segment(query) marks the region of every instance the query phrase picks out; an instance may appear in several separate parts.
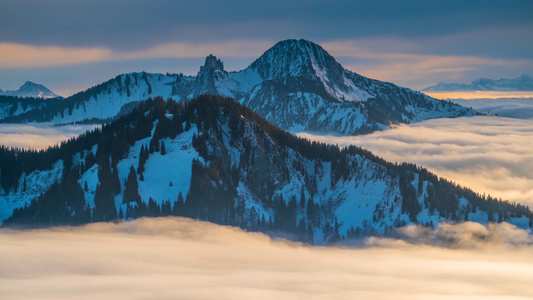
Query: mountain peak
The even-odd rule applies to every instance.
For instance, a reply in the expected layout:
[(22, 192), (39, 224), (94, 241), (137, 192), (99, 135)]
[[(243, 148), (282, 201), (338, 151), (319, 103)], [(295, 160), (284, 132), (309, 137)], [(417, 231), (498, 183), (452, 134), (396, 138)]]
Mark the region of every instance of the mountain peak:
[(342, 66), (325, 50), (319, 45), (307, 40), (302, 39), (298, 40), (294, 39), (287, 39), (279, 42), (269, 49), (258, 59), (252, 63), (251, 68), (257, 70), (261, 75), (265, 79), (283, 78), (289, 76), (316, 77), (323, 76), (340, 79), (344, 70)]
[(515, 79), (517, 79), (525, 81), (529, 81), (533, 80), (533, 78), (530, 76), (526, 74), (523, 74), (519, 77)]
[(26, 81), (18, 90), (12, 91), (7, 91), (3, 92), (0, 90), (1, 95), (12, 96), (25, 97), (48, 98), (55, 98), (59, 96), (44, 86), (30, 81)]
[(290, 47), (300, 47), (304, 48), (315, 47), (319, 47), (324, 51), (319, 45), (311, 41), (303, 39), (288, 39), (277, 42), (272, 48), (287, 46)]
[(37, 87), (47, 89), (47, 88), (40, 84), (35, 83), (30, 81), (26, 81), (19, 89), (19, 90), (24, 88), (33, 87)]

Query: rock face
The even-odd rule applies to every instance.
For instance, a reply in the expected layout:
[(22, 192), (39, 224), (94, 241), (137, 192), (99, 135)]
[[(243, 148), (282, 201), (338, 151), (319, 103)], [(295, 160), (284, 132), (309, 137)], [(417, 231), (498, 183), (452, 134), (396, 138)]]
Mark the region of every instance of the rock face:
[(181, 101), (186, 101), (203, 94), (217, 94), (232, 97), (255, 111), (277, 126), (292, 131), (309, 131), (339, 134), (358, 134), (386, 128), (391, 124), (415, 122), (433, 118), (466, 116), (475, 115), (475, 111), (450, 102), (437, 100), (407, 88), (399, 87), (393, 84), (367, 78), (345, 69), (319, 45), (306, 40), (286, 40), (278, 43), (268, 50), (247, 68), (238, 72), (228, 72), (224, 70), (223, 63), (213, 55), (209, 55), (196, 76), (187, 76), (172, 74), (131, 73), (122, 75), (71, 97), (65, 101), (64, 106), (56, 105), (45, 110), (46, 113), (34, 111), (9, 119), (10, 122), (29, 121), (49, 121), (63, 123), (89, 119), (102, 120), (112, 118), (130, 108), (134, 102), (152, 97), (160, 96)]
[(436, 85), (423, 89), (423, 91), (435, 92), (442, 91), (533, 91), (533, 78), (525, 74), (513, 79), (502, 79), (496, 80), (484, 78), (480, 78), (473, 81), (469, 84), (461, 83), (439, 83)]
[(353, 146), (342, 150), (335, 146), (308, 142), (279, 129), (249, 109), (228, 98), (217, 96), (201, 96), (184, 104), (159, 98), (142, 103), (131, 112), (103, 128), (43, 152), (0, 149), (0, 204), (7, 203), (0, 215), (6, 218), (2, 226), (51, 226), (152, 216), (178, 215), (234, 226), (316, 244), (326, 244), (342, 239), (374, 234), (387, 234), (395, 227), (416, 223), (429, 226), (448, 221), (459, 222), (468, 220), (481, 223), (506, 221), (524, 228), (532, 227), (533, 214), (527, 207), (485, 197), (451, 183), (412, 164), (397, 165), (385, 161), (362, 149)]
[(54, 93), (44, 86), (43, 85), (34, 83), (30, 81), (26, 81), (18, 90), (12, 91), (4, 91), (0, 90), (0, 95), (5, 96), (25, 97), (40, 98), (46, 99), (51, 98), (55, 98), (60, 97)]

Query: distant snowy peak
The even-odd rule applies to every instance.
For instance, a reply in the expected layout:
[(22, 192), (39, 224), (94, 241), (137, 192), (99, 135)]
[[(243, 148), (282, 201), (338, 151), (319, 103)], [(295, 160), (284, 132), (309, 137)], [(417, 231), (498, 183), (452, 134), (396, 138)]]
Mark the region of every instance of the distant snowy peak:
[(431, 86), (422, 90), (431, 92), (440, 91), (533, 91), (533, 78), (525, 74), (513, 79), (501, 79), (497, 80), (485, 78), (479, 78), (473, 81), (469, 84), (461, 83), (438, 83), (437, 85)]
[(54, 93), (44, 86), (40, 84), (34, 83), (30, 81), (26, 81), (18, 90), (10, 91), (9, 90), (4, 92), (0, 89), (0, 95), (10, 96), (25, 97), (30, 97), (47, 99), (50, 98), (55, 98), (60, 97)]

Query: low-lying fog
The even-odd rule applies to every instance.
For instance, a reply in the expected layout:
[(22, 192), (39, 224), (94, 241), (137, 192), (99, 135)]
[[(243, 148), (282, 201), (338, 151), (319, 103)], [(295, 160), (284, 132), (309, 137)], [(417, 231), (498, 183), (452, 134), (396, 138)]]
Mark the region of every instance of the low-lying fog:
[(27, 124), (0, 124), (0, 145), (23, 148), (40, 149), (44, 149), (54, 145), (59, 144), (63, 141), (79, 135), (101, 125), (95, 125), (91, 124), (87, 125), (75, 125), (55, 126), (51, 123), (29, 123)]
[(391, 161), (402, 162), (411, 162), (425, 167), (439, 175), (479, 192), (533, 206), (533, 120), (527, 120), (482, 116), (448, 119), (436, 119), (408, 125), (401, 125), (393, 129), (360, 136), (343, 137), (315, 135), (301, 132), (297, 135), (314, 140), (344, 146), (353, 144), (370, 150), (375, 154)]
[(207, 299), (499, 299), (507, 298), (524, 299), (533, 297), (531, 282), (533, 275), (532, 239), (529, 233), (505, 223), (486, 227), (473, 223), (458, 225), (444, 225), (436, 232), (417, 227), (402, 228), (399, 234), (404, 240), (373, 238), (361, 241), (357, 247), (314, 247), (271, 239), (264, 235), (189, 219), (169, 217), (170, 218), (142, 219), (117, 224), (100, 223), (74, 228), (57, 228), (27, 231), (0, 230), (0, 293), (3, 299)]

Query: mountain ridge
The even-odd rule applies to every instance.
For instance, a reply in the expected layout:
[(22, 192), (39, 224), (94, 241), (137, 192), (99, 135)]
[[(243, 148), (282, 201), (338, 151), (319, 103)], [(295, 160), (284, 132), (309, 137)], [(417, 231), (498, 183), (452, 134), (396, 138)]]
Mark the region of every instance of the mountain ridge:
[(436, 85), (422, 89), (422, 91), (434, 92), (443, 91), (533, 91), (533, 78), (525, 74), (515, 78), (509, 79), (502, 78), (497, 80), (485, 78), (480, 78), (473, 80), (470, 84), (462, 83), (447, 83), (441, 82)]
[(277, 43), (243, 70), (236, 72), (225, 72), (222, 61), (210, 54), (196, 76), (184, 76), (180, 74), (152, 74), (144, 72), (124, 74), (70, 97), (61, 105), (52, 106), (42, 111), (35, 110), (21, 115), (7, 118), (2, 122), (45, 121), (59, 123), (77, 122), (85, 120), (109, 120), (137, 102), (152, 97), (172, 98), (182, 102), (204, 94), (218, 94), (234, 98), (239, 102), (251, 108), (276, 125), (291, 131), (309, 131), (346, 134), (359, 134), (387, 128), (392, 124), (416, 122), (431, 118), (467, 116), (476, 115), (475, 111), (450, 102), (438, 100), (409, 89), (367, 78), (345, 69), (319, 45), (305, 40), (286, 40)]

